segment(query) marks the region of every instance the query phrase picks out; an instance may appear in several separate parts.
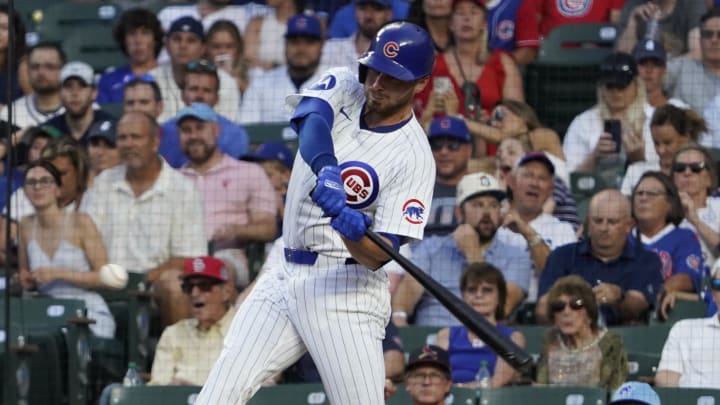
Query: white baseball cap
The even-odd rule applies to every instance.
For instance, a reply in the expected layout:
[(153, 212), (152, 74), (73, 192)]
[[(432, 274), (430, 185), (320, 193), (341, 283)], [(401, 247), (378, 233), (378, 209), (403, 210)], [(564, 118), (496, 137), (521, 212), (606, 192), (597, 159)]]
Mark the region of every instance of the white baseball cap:
[(87, 63), (78, 61), (70, 62), (65, 64), (61, 70), (60, 75), (61, 83), (63, 83), (68, 79), (73, 78), (77, 78), (83, 81), (87, 85), (94, 85), (95, 83), (94, 79), (95, 75), (92, 67)]
[(457, 186), (456, 197), (456, 203), (459, 207), (467, 199), (481, 195), (489, 194), (495, 197), (499, 200), (503, 200), (506, 196), (506, 192), (501, 189), (497, 180), (495, 177), (487, 173), (481, 172), (466, 174), (460, 181)]

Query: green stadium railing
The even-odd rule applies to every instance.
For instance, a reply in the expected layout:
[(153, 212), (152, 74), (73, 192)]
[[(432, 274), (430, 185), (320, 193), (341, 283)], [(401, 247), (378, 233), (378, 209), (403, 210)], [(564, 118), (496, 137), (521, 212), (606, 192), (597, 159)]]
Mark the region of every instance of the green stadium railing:
[(709, 405), (720, 404), (720, 389), (683, 388), (655, 387), (655, 390), (658, 394), (661, 400), (662, 405)]
[[(481, 398), (478, 404), (487, 405), (532, 404), (555, 405), (586, 405), (590, 404), (595, 405), (602, 405), (607, 403), (608, 393), (602, 388), (579, 387), (518, 386), (483, 390), (480, 392)], [(467, 402), (457, 402), (464, 404)]]
[(180, 405), (193, 404), (197, 395), (202, 388), (198, 386), (147, 386), (125, 387), (120, 386), (112, 389), (110, 397), (110, 405)]

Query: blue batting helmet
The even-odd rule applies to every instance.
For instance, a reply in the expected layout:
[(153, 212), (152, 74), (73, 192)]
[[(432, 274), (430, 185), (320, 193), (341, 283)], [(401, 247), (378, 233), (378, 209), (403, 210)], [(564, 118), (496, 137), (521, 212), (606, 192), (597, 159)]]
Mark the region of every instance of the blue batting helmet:
[(434, 65), (435, 55), (433, 42), (429, 34), (422, 28), (412, 23), (401, 21), (388, 23), (378, 31), (369, 48), (359, 59), (359, 81), (364, 82), (367, 70), (369, 68), (403, 81), (412, 81), (422, 78), (431, 74)]

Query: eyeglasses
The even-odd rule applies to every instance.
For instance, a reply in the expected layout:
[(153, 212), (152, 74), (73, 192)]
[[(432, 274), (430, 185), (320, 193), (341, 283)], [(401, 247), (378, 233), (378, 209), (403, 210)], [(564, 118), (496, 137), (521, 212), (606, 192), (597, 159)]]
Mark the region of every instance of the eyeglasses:
[(463, 143), (458, 140), (451, 140), (447, 139), (445, 140), (431, 140), (430, 142), (431, 150), (436, 152), (441, 150), (445, 147), (450, 151), (454, 152), (459, 150)]
[(684, 173), (688, 167), (693, 173), (697, 174), (704, 170), (706, 166), (705, 162), (685, 163), (677, 162), (672, 167), (673, 171), (677, 173)]
[(666, 195), (667, 193), (659, 191), (641, 190), (636, 190), (635, 195), (637, 197), (643, 198), (641, 197), (655, 198), (662, 195)]
[(553, 313), (563, 312), (569, 304), (570, 309), (577, 311), (584, 308), (584, 304), (583, 300), (578, 298), (568, 302), (561, 300), (557, 300), (550, 303), (550, 308)]
[(713, 278), (710, 282), (710, 286), (713, 291), (720, 291), (720, 279), (716, 278)]
[(190, 62), (186, 65), (186, 72), (201, 72), (216, 73), (217, 69), (216, 65), (209, 61), (204, 59), (201, 60)]
[(483, 295), (490, 294), (494, 293), (497, 290), (493, 287), (487, 286), (480, 287), (478, 286), (474, 286), (472, 287), (468, 287), (463, 290), (465, 292), (471, 294), (476, 294), (479, 290)]
[(201, 292), (206, 293), (210, 291), (215, 285), (221, 284), (221, 281), (209, 280), (200, 280), (195, 282), (187, 281), (183, 281), (181, 285), (181, 289), (184, 294), (190, 295), (194, 287), (199, 288)]
[(138, 74), (140, 75), (133, 74), (129, 74), (124, 76), (123, 80), (123, 84), (127, 84), (134, 81), (138, 81), (147, 83), (151, 83), (155, 82), (155, 77), (150, 74), (147, 73), (143, 74)]
[(45, 176), (38, 179), (32, 178), (26, 179), (24, 183), (24, 187), (29, 189), (36, 188), (46, 188), (55, 183), (55, 179), (49, 176)]
[(437, 372), (411, 372), (408, 376), (409, 382), (414, 383), (418, 383), (423, 382), (428, 378), (432, 384), (438, 384), (446, 380), (447, 380), (447, 375)]
[(714, 39), (712, 38), (720, 39), (720, 30), (716, 30), (702, 29), (700, 33), (702, 39)]

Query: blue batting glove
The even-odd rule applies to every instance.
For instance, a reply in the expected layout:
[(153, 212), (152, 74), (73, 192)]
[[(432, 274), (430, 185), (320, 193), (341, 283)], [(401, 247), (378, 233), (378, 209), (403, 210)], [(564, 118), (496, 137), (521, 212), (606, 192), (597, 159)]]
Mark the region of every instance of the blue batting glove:
[(356, 242), (363, 238), (367, 229), (372, 222), (371, 218), (361, 212), (355, 210), (345, 206), (338, 215), (331, 220), (331, 226), (345, 238)]
[(346, 205), (346, 195), (342, 180), (340, 167), (336, 166), (326, 166), (321, 169), (318, 175), (316, 185), (311, 194), (312, 201), (322, 208), (325, 217), (336, 217)]

